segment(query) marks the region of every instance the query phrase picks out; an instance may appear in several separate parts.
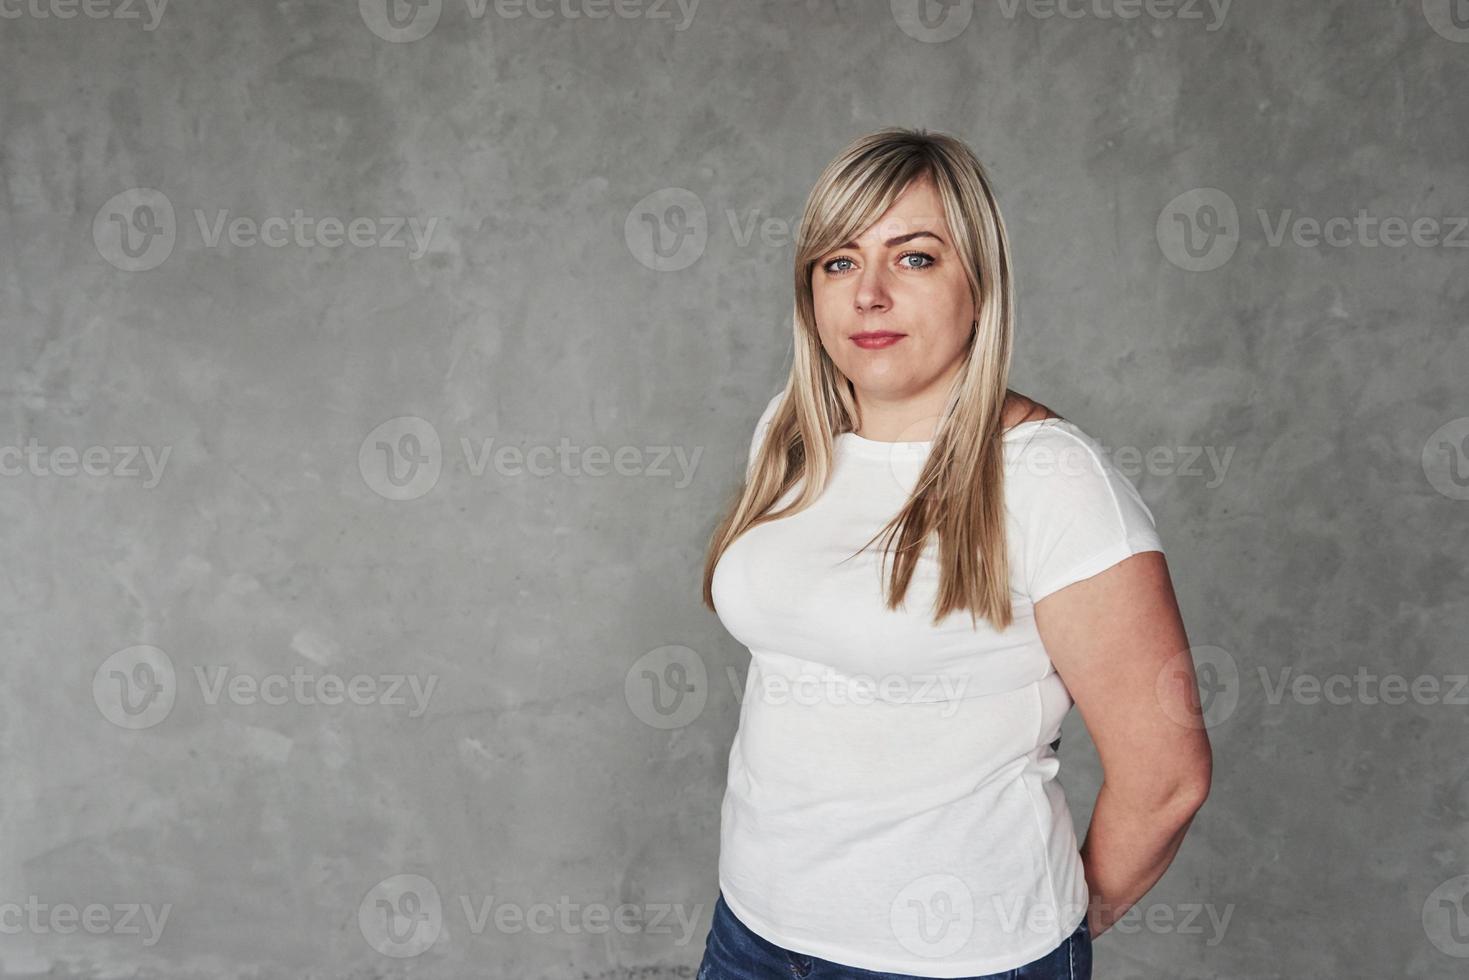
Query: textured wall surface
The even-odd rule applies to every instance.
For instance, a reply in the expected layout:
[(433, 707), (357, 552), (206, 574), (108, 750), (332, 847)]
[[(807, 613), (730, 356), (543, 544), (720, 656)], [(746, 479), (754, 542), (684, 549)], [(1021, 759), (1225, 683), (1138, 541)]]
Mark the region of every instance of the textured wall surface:
[[(0, 974), (72, 977), (688, 977), (698, 961), (716, 890), (719, 804), (747, 655), (698, 602), (703, 546), (740, 473), (753, 422), (789, 366), (790, 236), (810, 182), (849, 138), (890, 124), (925, 126), (965, 137), (992, 170), (1015, 247), (1021, 315), (1013, 382), (1111, 446), (1157, 516), (1200, 669), (1215, 751), (1214, 790), (1173, 867), (1129, 919), (1097, 942), (1099, 978), (1451, 977), (1469, 966), (1469, 809), (1465, 557), (1469, 539), (1469, 358), (1463, 334), (1469, 266), (1469, 2), (1107, 0), (959, 2), (606, 2), (0, 0), (0, 465)], [(1061, 771), (1081, 832), (1101, 776), (1075, 712)]]

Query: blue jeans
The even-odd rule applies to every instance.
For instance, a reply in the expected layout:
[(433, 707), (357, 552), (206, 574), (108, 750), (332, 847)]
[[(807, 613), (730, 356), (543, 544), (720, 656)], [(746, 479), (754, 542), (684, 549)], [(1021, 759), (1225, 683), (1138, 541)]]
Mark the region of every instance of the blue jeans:
[[(717, 899), (703, 957), (696, 976), (697, 980), (920, 980), (913, 975), (871, 971), (788, 950), (772, 943), (752, 931), (736, 917), (725, 902), (721, 891)], [(1092, 980), (1092, 945), (1087, 923), (1084, 919), (1075, 932), (1051, 952), (1015, 970), (965, 980)]]

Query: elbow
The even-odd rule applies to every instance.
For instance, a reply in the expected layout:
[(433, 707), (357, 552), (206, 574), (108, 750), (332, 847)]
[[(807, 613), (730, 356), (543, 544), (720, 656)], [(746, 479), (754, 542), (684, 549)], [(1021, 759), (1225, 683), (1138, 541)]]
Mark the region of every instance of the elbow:
[(1211, 781), (1207, 776), (1202, 779), (1194, 779), (1180, 785), (1169, 797), (1167, 809), (1185, 819), (1191, 819), (1202, 807), (1208, 796)]
[(1183, 824), (1189, 822), (1202, 807), (1209, 793), (1209, 782), (1193, 778), (1162, 783), (1152, 779), (1145, 785), (1115, 781), (1104, 778), (1101, 791), (1124, 802), (1124, 806), (1141, 815), (1146, 815), (1171, 824)]
[(1188, 823), (1202, 807), (1209, 794), (1212, 778), (1208, 765), (1178, 773), (1162, 779), (1155, 772), (1140, 780), (1121, 778), (1114, 780), (1104, 777), (1104, 788), (1130, 801), (1130, 805), (1140, 812), (1153, 814), (1172, 823)]
[(1212, 750), (1206, 741), (1185, 752), (1166, 758), (1154, 757), (1144, 760), (1140, 754), (1130, 754), (1124, 763), (1108, 765), (1109, 759), (1103, 759), (1103, 789), (1127, 801), (1126, 805), (1141, 813), (1149, 813), (1185, 824), (1201, 809), (1211, 790), (1212, 778)]
[(1207, 752), (1202, 763), (1186, 775), (1179, 778), (1167, 797), (1166, 808), (1171, 812), (1177, 813), (1186, 819), (1190, 819), (1201, 809), (1209, 794), (1212, 782), (1212, 761)]

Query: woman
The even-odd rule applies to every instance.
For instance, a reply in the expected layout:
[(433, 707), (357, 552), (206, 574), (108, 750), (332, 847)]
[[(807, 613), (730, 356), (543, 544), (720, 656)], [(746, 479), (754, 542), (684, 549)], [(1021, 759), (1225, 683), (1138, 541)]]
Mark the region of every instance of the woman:
[[(1092, 940), (1142, 897), (1166, 870), (1209, 787), (1212, 755), (1200, 720), (1188, 645), (1151, 512), (1080, 427), (1007, 388), (1014, 315), (1008, 240), (986, 173), (970, 149), (952, 136), (891, 128), (854, 141), (821, 175), (807, 202), (795, 246), (795, 358), (786, 386), (764, 408), (751, 443), (746, 483), (712, 538), (704, 574), (704, 600), (752, 656), (721, 814), (720, 888), (699, 979), (903, 977), (1087, 978)], [(1054, 756), (1062, 718), (1077, 703), (1099, 752), (1105, 776), (1084, 846), (1078, 848)]]

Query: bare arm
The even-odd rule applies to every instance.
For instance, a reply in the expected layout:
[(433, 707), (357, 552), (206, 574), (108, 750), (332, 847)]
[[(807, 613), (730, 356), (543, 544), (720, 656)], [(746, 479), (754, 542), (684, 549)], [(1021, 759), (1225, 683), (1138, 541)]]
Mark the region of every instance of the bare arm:
[(1135, 554), (1102, 572), (1045, 596), (1035, 606), (1036, 627), (1059, 675), (1070, 692), (1097, 747), (1103, 770), (1103, 782), (1081, 851), (1091, 902), (1089, 924), (1093, 937), (1100, 935), (1148, 892), (1170, 865), (1194, 816), (1207, 796), (1212, 776), (1212, 753), (1199, 711), (1196, 680), (1187, 640), (1163, 553), (1152, 551)]

